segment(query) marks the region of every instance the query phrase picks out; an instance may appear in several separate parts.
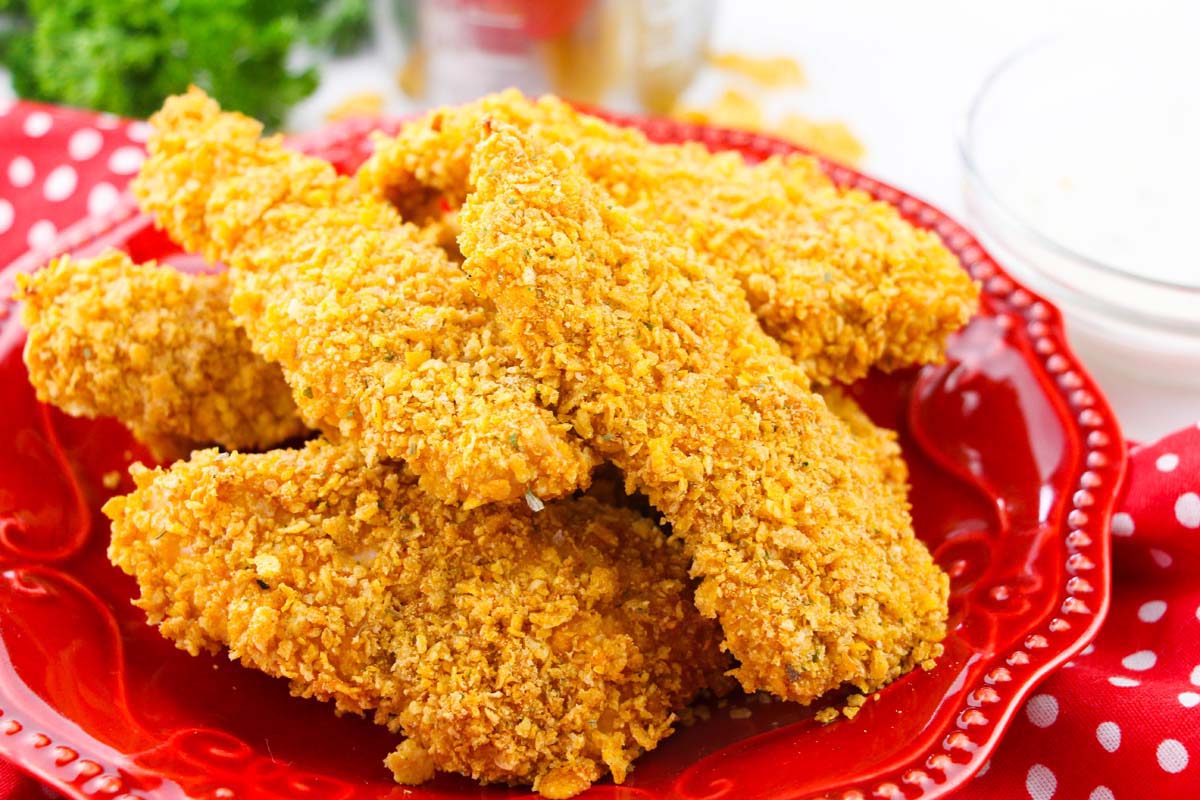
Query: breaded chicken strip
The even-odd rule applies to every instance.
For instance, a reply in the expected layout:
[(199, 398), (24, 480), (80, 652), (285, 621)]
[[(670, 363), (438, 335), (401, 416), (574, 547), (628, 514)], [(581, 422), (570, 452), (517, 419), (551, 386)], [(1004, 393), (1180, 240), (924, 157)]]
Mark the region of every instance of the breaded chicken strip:
[(464, 268), (508, 324), (507, 335), (522, 348), (526, 367), (561, 397), (557, 413), (615, 463), (683, 538), (693, 559), (692, 573), (703, 579), (695, 598), (703, 614), (720, 619), (728, 648), (741, 663), (734, 673), (748, 691), (760, 689), (803, 703), (847, 682), (869, 692), (940, 652), (947, 614), (948, 581), (914, 535), (903, 494), (891, 489), (868, 440), (857, 438), (808, 387), (807, 376), (760, 327), (735, 281), (698, 263), (664, 230), (631, 213), (587, 179), (571, 149), (495, 121), (473, 155), (471, 181), (475, 188), (460, 211)]
[(32, 275), (18, 275), (17, 299), (24, 302), (22, 319), (29, 332), (23, 356), (39, 399), (78, 417), (115, 416), (162, 459), (181, 455), (196, 445), (218, 444), (229, 449), (261, 449), (305, 432), (279, 367), (254, 356), (245, 335), (228, 314), (229, 286), (225, 275), (194, 275), (151, 264), (134, 264), (125, 253), (110, 251), (92, 259), (59, 258)]
[(196, 89), (172, 99), (151, 120), (150, 154), (133, 186), (142, 204), (182, 246), (229, 265), (233, 288), (230, 308), (258, 354), (280, 364), (305, 421), (357, 444), (369, 459), (404, 459), (421, 478), (422, 486), (437, 497), (466, 505), (568, 494), (587, 483), (595, 457), (542, 405), (554, 399), (535, 395), (536, 384), (518, 371), (511, 350), (499, 340), (490, 311), (475, 298), (463, 273), (421, 230), (402, 222), (390, 204), (368, 197), (353, 197), (350, 184), (326, 162), (285, 150), (278, 138), (260, 139), (261, 125), (241, 115), (221, 113), (216, 103)]
[[(817, 391), (824, 399), (828, 408), (845, 423), (853, 435), (861, 441), (866, 451), (881, 470), (886, 487), (895, 494), (898, 503), (907, 503), (909, 473), (895, 432), (876, 425), (849, 394), (841, 386), (820, 387)], [(624, 475), (609, 462), (596, 469), (587, 494), (606, 504), (632, 508), (643, 513), (654, 514), (643, 496), (633, 494), (638, 491), (636, 485), (627, 481)]]
[(377, 141), (376, 153), (357, 174), (363, 189), (390, 198), (408, 218), (419, 219), (443, 196), (459, 204), (467, 192), (471, 153), (478, 146), (483, 119), (506, 120), (570, 148), (589, 177), (605, 188), (616, 203), (661, 222), (668, 234), (691, 245), (706, 262), (737, 277), (767, 332), (778, 339), (816, 383), (853, 382), (874, 366), (889, 369), (942, 360), (946, 335), (962, 327), (977, 306), (977, 288), (934, 233), (913, 227), (890, 205), (872, 200), (866, 193), (836, 188), (813, 158), (794, 155), (749, 166), (738, 153), (711, 153), (700, 144), (666, 145), (650, 144), (640, 132), (615, 126), (576, 111), (551, 96), (532, 103), (513, 90), (458, 108), (442, 109), (405, 126), (396, 138)]
[(460, 232), (456, 212), (447, 212), (433, 218), (421, 226), (422, 238), (443, 250), (451, 261), (456, 264), (461, 264), (462, 256), (457, 243), (457, 237)]
[(876, 425), (856, 402), (841, 386), (827, 386), (818, 390), (829, 410), (844, 422), (853, 436), (860, 440), (881, 472), (885, 487), (895, 494), (896, 501), (907, 505), (909, 472), (898, 441), (896, 432)]
[(142, 595), (135, 602), (166, 637), (191, 653), (228, 647), (231, 659), (288, 679), (295, 694), (334, 702), (341, 711), (365, 713), (409, 738), (386, 760), (400, 783), (419, 783), (441, 769), (487, 781), (530, 784), (548, 798), (578, 794), (609, 771), (620, 784), (635, 757), (671, 733), (673, 715), (703, 687), (720, 684), (727, 659), (718, 649), (719, 632), (693, 608), (684, 552), (645, 517), (586, 499), (552, 502), (537, 514), (522, 506), (464, 510), (431, 499), (405, 472), (384, 463), (368, 467), (354, 451), (316, 439), (302, 449), (247, 455), (203, 451), (165, 471), (134, 467), (135, 493), (109, 501), (103, 510), (113, 521), (110, 560), (137, 579)]

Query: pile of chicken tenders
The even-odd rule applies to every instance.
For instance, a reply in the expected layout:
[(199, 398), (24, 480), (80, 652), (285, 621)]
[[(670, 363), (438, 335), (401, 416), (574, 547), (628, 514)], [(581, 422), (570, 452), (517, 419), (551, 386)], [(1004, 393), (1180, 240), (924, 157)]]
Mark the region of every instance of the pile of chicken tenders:
[(20, 281), (29, 376), (41, 399), (78, 416), (116, 416), (168, 466), (131, 468), (136, 490), (107, 502), (113, 563), (136, 578), (148, 620), (189, 653), (220, 650), (346, 712), (371, 715), (401, 739), (386, 763), (400, 783), (417, 784), (444, 770), (485, 781), (529, 785), (549, 799), (572, 797), (606, 775), (623, 782), (638, 755), (657, 746), (697, 694), (740, 687), (807, 704), (844, 685), (869, 693), (942, 653), (949, 582), (911, 528), (905, 466), (893, 433), (876, 427), (838, 386), (880, 369), (935, 362), (975, 309), (978, 289), (934, 234), (908, 225), (892, 207), (831, 184), (815, 161), (799, 154), (754, 164), (695, 145), (661, 145), (548, 97), (532, 101), (513, 91), (432, 113), (375, 142), (374, 154), (353, 177), (293, 150), (195, 89), (169, 100), (151, 120), (150, 154), (133, 186), (141, 206), (178, 245), (225, 269), (194, 275), (111, 251), (91, 259), (61, 258)]

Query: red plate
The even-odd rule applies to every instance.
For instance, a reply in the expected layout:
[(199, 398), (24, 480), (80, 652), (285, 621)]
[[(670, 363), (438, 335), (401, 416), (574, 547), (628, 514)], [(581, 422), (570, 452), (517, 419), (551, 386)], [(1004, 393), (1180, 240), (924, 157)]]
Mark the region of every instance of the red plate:
[[(731, 719), (728, 708), (713, 708), (712, 719), (682, 730), (640, 761), (626, 784), (594, 786), (588, 798), (931, 798), (944, 796), (981, 767), (1031, 688), (1093, 638), (1109, 605), (1110, 563), (1108, 523), (1125, 468), (1124, 446), (1111, 410), (1065, 343), (1058, 311), (1011, 280), (960, 225), (913, 197), (843, 167), (827, 165), (834, 180), (895, 204), (910, 221), (936, 230), (985, 289), (981, 312), (951, 344), (948, 364), (889, 376), (873, 375), (852, 389), (877, 422), (900, 429), (912, 474), (915, 527), (952, 578), (951, 627), (945, 654), (932, 672), (918, 670), (886, 688), (854, 718), (824, 726), (811, 721), (812, 708), (734, 698), (729, 707), (748, 703), (750, 718)], [(412, 791), (395, 785), (381, 762), (397, 739), (362, 719), (336, 717), (328, 706), (290, 697), (283, 683), (219, 658), (192, 658), (159, 637), (129, 603), (135, 584), (106, 561), (107, 523), (97, 509), (110, 494), (103, 477), (145, 454), (116, 423), (72, 420), (35, 402), (19, 355), (23, 334), (12, 310), (0, 305), (0, 564), (0, 753), (71, 797), (285, 799), (524, 797), (527, 791), (480, 787), (449, 775)], [(63, 246), (83, 255), (113, 244), (142, 259), (158, 257), (193, 266), (128, 205), (107, 221), (85, 221), (66, 234)], [(754, 161), (795, 148), (761, 136), (657, 121), (622, 119), (661, 141), (698, 140), (715, 149), (736, 149)], [(349, 170), (362, 160), (372, 123), (357, 120), (298, 142)], [(12, 275), (0, 276), (0, 292), (8, 298)]]

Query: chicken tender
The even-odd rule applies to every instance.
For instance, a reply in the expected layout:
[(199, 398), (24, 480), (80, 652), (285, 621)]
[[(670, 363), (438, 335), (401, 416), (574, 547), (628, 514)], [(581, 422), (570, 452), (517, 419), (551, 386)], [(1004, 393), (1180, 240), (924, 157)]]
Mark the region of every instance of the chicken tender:
[(463, 265), (483, 295), (492, 299), (528, 369), (561, 398), (556, 413), (616, 464), (683, 538), (701, 583), (695, 599), (704, 615), (720, 619), (727, 647), (741, 664), (733, 673), (748, 692), (760, 689), (803, 704), (847, 682), (869, 692), (939, 653), (947, 616), (948, 579), (914, 535), (904, 494), (891, 488), (868, 439), (860, 439), (810, 390), (807, 376), (760, 327), (736, 281), (698, 261), (665, 230), (625, 208), (587, 178), (572, 149), (494, 120), (474, 151), (469, 185), (474, 187), (460, 213)]
[(451, 211), (434, 218), (422, 225), (421, 230), (423, 238), (443, 250), (451, 261), (456, 264), (461, 264), (462, 256), (457, 243), (457, 237), (460, 232), (456, 212)]
[(22, 319), (29, 332), (23, 356), (39, 399), (78, 417), (115, 416), (164, 460), (186, 453), (192, 446), (216, 443), (228, 449), (262, 449), (305, 432), (279, 367), (254, 356), (244, 333), (235, 325), (228, 312), (230, 288), (225, 275), (193, 275), (153, 264), (134, 264), (126, 254), (110, 250), (96, 258), (79, 260), (63, 257), (31, 275), (19, 275), (17, 298), (23, 302)]
[(545, 406), (555, 399), (536, 395), (536, 384), (516, 369), (516, 359), (497, 334), (493, 314), (474, 297), (464, 273), (419, 228), (403, 223), (392, 206), (375, 198), (354, 196), (353, 186), (326, 162), (287, 151), (278, 138), (260, 139), (261, 125), (239, 114), (221, 113), (216, 103), (196, 89), (169, 100), (151, 122), (150, 154), (133, 186), (141, 203), (180, 245), (230, 265), (233, 315), (260, 356), (280, 364), (305, 421), (358, 445), (369, 460), (405, 459), (430, 494), (471, 507), (488, 502), (557, 497), (586, 486), (595, 457)]
[(885, 487), (894, 493), (897, 501), (907, 504), (909, 472), (901, 451), (896, 432), (876, 425), (851, 396), (841, 386), (829, 386), (818, 389), (829, 410), (844, 422), (852, 435), (861, 442), (881, 472)]
[(606, 189), (613, 202), (661, 222), (667, 234), (691, 245), (704, 261), (737, 277), (766, 330), (780, 341), (816, 383), (852, 382), (874, 365), (886, 370), (942, 360), (946, 335), (962, 327), (976, 307), (978, 289), (934, 233), (909, 225), (891, 205), (872, 200), (866, 193), (836, 188), (813, 158), (796, 155), (776, 157), (751, 167), (736, 153), (711, 153), (700, 144), (660, 145), (649, 143), (640, 132), (615, 126), (577, 111), (551, 96), (532, 103), (513, 90), (458, 108), (442, 109), (405, 126), (396, 138), (378, 140), (375, 155), (362, 167), (357, 178), (364, 190), (389, 198), (410, 219), (424, 219), (444, 196), (453, 204), (461, 203), (469, 189), (468, 171), (485, 119), (507, 121), (570, 148), (589, 177)]
[[(898, 502), (907, 504), (908, 482), (908, 470), (895, 432), (876, 425), (849, 394), (841, 386), (820, 387), (817, 391), (824, 399), (828, 408), (846, 424), (852, 434), (862, 442), (866, 450), (882, 472), (885, 486), (894, 493)], [(610, 463), (605, 463), (596, 470), (587, 494), (608, 505), (632, 508), (642, 513), (653, 514), (644, 497), (637, 493), (636, 486), (626, 481), (625, 476)]]
[(109, 558), (138, 581), (142, 595), (135, 602), (166, 637), (193, 654), (227, 647), (231, 658), (289, 681), (295, 694), (334, 702), (341, 712), (373, 713), (376, 721), (409, 737), (387, 760), (401, 783), (421, 782), (435, 770), (461, 773), (485, 782), (530, 784), (548, 798), (570, 797), (610, 771), (620, 784), (635, 757), (671, 733), (674, 713), (704, 687), (720, 685), (726, 662), (715, 626), (700, 617), (692, 604), (685, 555), (652, 522), (633, 512), (606, 506), (590, 498), (553, 502), (537, 514), (522, 506), (463, 510), (431, 499), (404, 471), (380, 462), (370, 467), (352, 450), (317, 439), (301, 449), (246, 455), (203, 451), (165, 471), (134, 467), (135, 492), (108, 502), (103, 510), (114, 522)]

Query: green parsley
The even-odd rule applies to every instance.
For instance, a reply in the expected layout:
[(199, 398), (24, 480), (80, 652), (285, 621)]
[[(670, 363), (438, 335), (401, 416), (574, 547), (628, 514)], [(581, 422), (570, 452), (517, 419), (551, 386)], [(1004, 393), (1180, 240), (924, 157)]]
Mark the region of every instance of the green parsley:
[(289, 108), (316, 89), (317, 71), (288, 66), (293, 47), (301, 41), (342, 52), (356, 45), (367, 34), (368, 0), (46, 0), (0, 0), (0, 59), (11, 73), (15, 90), (22, 97), (144, 118), (158, 109), (167, 95), (180, 93), (193, 83), (204, 89), (228, 109), (241, 111), (262, 120), (270, 129), (279, 126)]

